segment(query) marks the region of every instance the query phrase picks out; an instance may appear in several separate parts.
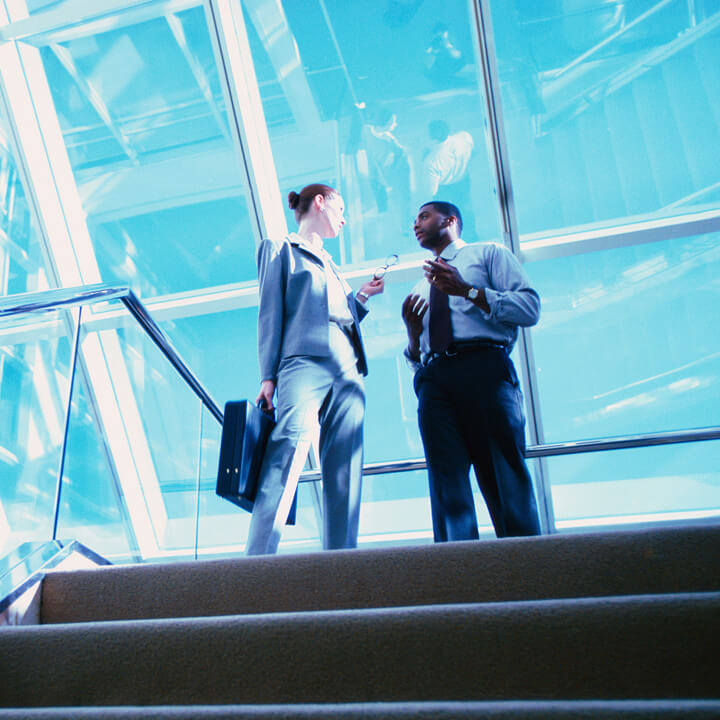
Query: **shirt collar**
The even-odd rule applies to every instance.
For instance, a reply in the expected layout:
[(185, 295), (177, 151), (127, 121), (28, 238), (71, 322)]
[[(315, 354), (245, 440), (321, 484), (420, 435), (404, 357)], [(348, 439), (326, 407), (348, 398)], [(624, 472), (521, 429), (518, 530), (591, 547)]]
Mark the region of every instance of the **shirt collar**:
[(468, 244), (461, 239), (457, 239), (448, 245), (442, 252), (439, 257), (446, 261), (450, 261), (454, 260), (460, 250)]
[(298, 234), (293, 232), (288, 235), (287, 238), (290, 243), (297, 246), (302, 249), (313, 255), (324, 262), (329, 258), (329, 254), (322, 248), (317, 248), (306, 241)]

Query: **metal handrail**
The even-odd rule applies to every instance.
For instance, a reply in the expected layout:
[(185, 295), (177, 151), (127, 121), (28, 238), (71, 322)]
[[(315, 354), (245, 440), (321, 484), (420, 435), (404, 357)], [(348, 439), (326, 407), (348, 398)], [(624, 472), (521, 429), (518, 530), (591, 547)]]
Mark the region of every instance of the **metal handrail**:
[(603, 48), (652, 16), (669, 4), (675, 0), (662, 0), (657, 4), (615, 32), (605, 38), (597, 44), (580, 55), (563, 67), (552, 71), (548, 71), (547, 76), (554, 78), (560, 77), (579, 65)]
[(0, 318), (23, 314), (30, 314), (48, 312), (80, 306), (90, 305), (115, 299), (120, 300), (194, 393), (198, 396), (205, 406), (221, 425), (223, 421), (223, 413), (219, 407), (179, 355), (165, 334), (152, 318), (143, 304), (129, 287), (96, 284), (81, 287), (57, 289), (38, 292), (13, 295), (0, 299)]
[[(525, 458), (535, 458), (614, 450), (657, 446), (662, 445), (707, 441), (720, 439), (720, 426), (709, 427), (669, 432), (643, 434), (545, 444), (531, 445), (526, 448)], [(363, 468), (363, 475), (373, 475), (426, 469), (427, 465), (424, 457), (406, 460), (392, 461), (366, 464)], [(321, 471), (313, 469), (302, 472), (299, 480), (305, 482), (321, 480)]]
[[(22, 294), (0, 298), (0, 318), (21, 314), (46, 312), (116, 299), (120, 300), (216, 419), (222, 424), (223, 413), (181, 358), (164, 333), (154, 321), (143, 304), (129, 287), (120, 287), (98, 284), (94, 285)], [(526, 448), (525, 458), (535, 458), (693, 442), (720, 440), (720, 425), (702, 428), (667, 432), (642, 434), (545, 444), (531, 445)], [(425, 458), (412, 459), (366, 464), (363, 468), (363, 475), (370, 475), (426, 469)], [(318, 481), (321, 477), (320, 470), (305, 470), (300, 477), (301, 481)]]

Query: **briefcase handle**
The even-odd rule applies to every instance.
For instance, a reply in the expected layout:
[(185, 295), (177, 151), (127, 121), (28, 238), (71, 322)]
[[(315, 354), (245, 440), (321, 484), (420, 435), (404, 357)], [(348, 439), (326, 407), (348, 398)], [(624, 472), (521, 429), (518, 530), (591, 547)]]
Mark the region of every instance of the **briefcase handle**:
[(259, 400), (256, 404), (257, 408), (261, 410), (264, 414), (268, 416), (274, 420), (275, 418), (275, 409), (271, 410), (267, 408), (262, 400)]

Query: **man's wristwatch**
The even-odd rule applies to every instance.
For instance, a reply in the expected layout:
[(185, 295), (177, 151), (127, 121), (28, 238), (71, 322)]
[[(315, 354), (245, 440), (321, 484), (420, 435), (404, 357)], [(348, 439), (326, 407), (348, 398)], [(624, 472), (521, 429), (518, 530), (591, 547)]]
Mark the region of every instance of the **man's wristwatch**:
[(369, 296), (364, 292), (361, 290), (357, 292), (357, 296), (361, 298), (366, 302), (369, 300)]
[(475, 287), (470, 287), (468, 291), (467, 290), (466, 298), (472, 302), (474, 302), (477, 298), (479, 294), (479, 289)]

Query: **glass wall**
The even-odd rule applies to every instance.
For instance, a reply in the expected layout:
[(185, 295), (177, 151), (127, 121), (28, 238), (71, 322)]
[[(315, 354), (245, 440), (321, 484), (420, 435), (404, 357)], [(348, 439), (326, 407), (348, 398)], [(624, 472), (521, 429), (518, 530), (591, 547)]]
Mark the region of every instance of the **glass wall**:
[(719, 302), (720, 237), (715, 234), (648, 243), (528, 263), (527, 268), (543, 299), (543, 316), (533, 335), (545, 439), (550, 443), (591, 438), (687, 429), (717, 424), (720, 404), (720, 340), (710, 308)]
[(720, 107), (718, 52), (720, 45), (720, 7), (713, 1), (689, 2), (685, 0), (616, 2), (601, 0), (543, 0), (531, 3), (512, 0), (490, 3), (503, 106), (520, 231), (524, 234), (564, 232), (573, 227), (606, 225), (644, 216), (669, 216), (720, 207), (719, 125)]
[(23, 542), (51, 538), (54, 508), (64, 439), (66, 412), (72, 367), (73, 333), (65, 312), (60, 310), (36, 319), (25, 316), (0, 322), (0, 554), (10, 550)]
[(50, 155), (67, 153), (102, 282), (129, 284), (142, 298), (185, 292), (254, 278), (254, 232), (249, 220), (245, 181), (230, 138), (223, 94), (202, 5), (175, 12), (156, 11), (155, 17), (131, 14), (109, 25), (78, 27), (57, 43), (45, 36), (27, 42), (36, 42), (65, 148), (53, 148)]
[[(371, 370), (366, 382), (365, 462), (381, 463), (422, 458), (411, 372), (401, 355), (407, 339), (399, 308), (420, 275), (424, 256), (411, 231), (417, 205), (432, 198), (454, 201), (463, 210), (466, 242), (506, 242), (515, 246), (543, 300), (542, 318), (513, 355), (523, 373), (530, 425), (549, 443), (720, 425), (720, 347), (715, 329), (720, 221), (720, 6), (713, 0), (386, 0), (360, 3), (337, 0), (220, 0), (165, 2), (98, 0), (78, 18), (73, 2), (26, 0), (27, 12), (6, 18), (0, 51), (17, 50), (24, 71), (0, 68), (7, 118), (0, 113), (0, 279), (4, 293), (99, 282), (131, 286), (217, 403), (258, 395), (256, 245), (266, 227), (295, 226), (286, 194), (314, 181), (332, 184), (344, 195), (347, 226), (326, 246), (355, 288), (392, 252), (401, 256), (362, 326)], [(172, 376), (142, 334), (91, 314), (92, 324), (73, 416), (61, 529), (118, 557), (207, 555), (242, 551), (249, 517), (214, 494), (220, 426)], [(716, 443), (554, 458), (535, 465), (538, 493), (546, 492), (560, 530), (720, 514)], [(431, 541), (431, 525), (425, 471), (366, 476), (360, 541), (367, 544)], [(316, 487), (303, 482), (297, 526), (286, 531), (281, 552), (320, 548)], [(0, 364), (2, 401), (13, 419), (31, 400), (20, 380), (9, 381), (19, 355), (11, 344)], [(481, 533), (492, 534), (484, 507), (477, 495)], [(122, 442), (107, 431), (122, 416)], [(32, 227), (38, 216), (45, 240)]]

